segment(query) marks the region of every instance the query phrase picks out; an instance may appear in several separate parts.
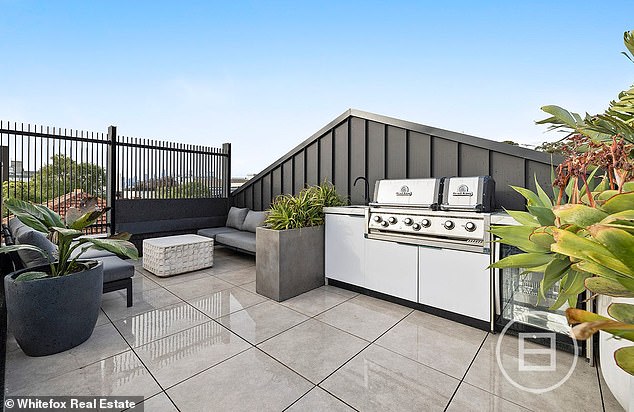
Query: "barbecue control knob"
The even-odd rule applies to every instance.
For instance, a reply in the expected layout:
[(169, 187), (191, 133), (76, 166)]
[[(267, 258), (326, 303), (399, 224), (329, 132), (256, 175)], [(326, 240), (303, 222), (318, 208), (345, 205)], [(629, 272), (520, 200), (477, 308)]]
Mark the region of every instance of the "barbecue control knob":
[(453, 221), (449, 220), (446, 220), (443, 225), (447, 230), (451, 230), (453, 229), (455, 225)]
[(411, 218), (405, 218), (403, 221), (404, 224), (408, 226), (412, 225), (413, 221)]
[(392, 216), (388, 218), (388, 222), (391, 224), (393, 224), (397, 223), (397, 218), (396, 218)]
[(429, 227), (431, 225), (431, 221), (428, 219), (423, 219), (421, 222), (422, 227)]
[(421, 225), (417, 223), (413, 225), (412, 228), (416, 231), (420, 230), (421, 229)]
[(373, 218), (374, 221), (378, 223), (380, 223), (382, 220), (381, 216), (377, 215), (376, 214)]
[(380, 226), (386, 227), (390, 224), (386, 221), (382, 221), (380, 224), (382, 225)]
[(467, 231), (472, 232), (476, 229), (476, 224), (472, 222), (467, 222), (464, 227)]

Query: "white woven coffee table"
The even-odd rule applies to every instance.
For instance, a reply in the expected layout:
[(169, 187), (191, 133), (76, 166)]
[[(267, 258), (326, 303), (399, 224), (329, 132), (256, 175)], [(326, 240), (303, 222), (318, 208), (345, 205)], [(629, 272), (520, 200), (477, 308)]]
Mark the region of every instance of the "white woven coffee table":
[(193, 271), (213, 266), (213, 239), (197, 235), (177, 235), (143, 240), (143, 268), (160, 277), (167, 277), (182, 273)]

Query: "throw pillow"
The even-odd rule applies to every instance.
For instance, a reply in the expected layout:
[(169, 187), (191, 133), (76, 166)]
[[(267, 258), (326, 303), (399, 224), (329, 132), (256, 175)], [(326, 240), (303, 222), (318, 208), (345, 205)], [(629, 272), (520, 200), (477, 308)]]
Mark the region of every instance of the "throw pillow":
[[(51, 241), (47, 239), (45, 235), (33, 229), (30, 229), (20, 233), (16, 239), (17, 244), (26, 244), (38, 247), (46, 252), (51, 260), (54, 261), (57, 257), (57, 247)], [(36, 251), (28, 250), (19, 250), (18, 254), (22, 260), (26, 267), (31, 267), (48, 264), (49, 260)]]
[(257, 227), (263, 226), (267, 215), (267, 212), (264, 211), (260, 212), (249, 210), (247, 214), (243, 224), (242, 229), (243, 230), (255, 233)]
[(228, 227), (232, 227), (239, 230), (242, 230), (242, 226), (247, 214), (249, 210), (248, 208), (241, 208), (231, 207), (228, 214), (226, 225)]

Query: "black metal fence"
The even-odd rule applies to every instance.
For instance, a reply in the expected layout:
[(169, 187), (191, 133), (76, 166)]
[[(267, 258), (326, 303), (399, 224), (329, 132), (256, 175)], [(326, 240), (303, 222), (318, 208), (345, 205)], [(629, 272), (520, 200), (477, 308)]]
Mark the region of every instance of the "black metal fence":
[[(107, 132), (91, 132), (0, 121), (0, 154), (2, 162), (2, 199), (18, 198), (46, 205), (63, 216), (69, 207), (112, 207), (108, 219), (100, 222), (92, 229), (92, 233), (105, 231), (107, 227), (115, 228), (117, 199), (166, 199), (227, 198), (230, 192), (231, 147), (228, 143), (219, 148), (192, 145), (148, 139), (142, 139), (118, 135), (116, 127), (110, 126)], [(2, 210), (3, 220), (7, 217), (7, 210)]]

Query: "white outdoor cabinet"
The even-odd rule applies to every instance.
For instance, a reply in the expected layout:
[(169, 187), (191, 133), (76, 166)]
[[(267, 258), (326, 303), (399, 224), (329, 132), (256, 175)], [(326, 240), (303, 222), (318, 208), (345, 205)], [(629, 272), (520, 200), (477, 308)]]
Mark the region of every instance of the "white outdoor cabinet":
[(419, 303), (489, 322), (491, 317), (490, 272), (487, 268), (490, 263), (490, 255), (455, 250), (426, 247), (420, 246), (419, 251)]
[(410, 301), (416, 302), (418, 291), (418, 247), (416, 246), (387, 241), (365, 239), (365, 288)]
[(365, 287), (364, 276), (364, 244), (365, 220), (364, 215), (325, 214), (325, 274), (326, 278), (334, 279), (354, 285), (358, 286)]

